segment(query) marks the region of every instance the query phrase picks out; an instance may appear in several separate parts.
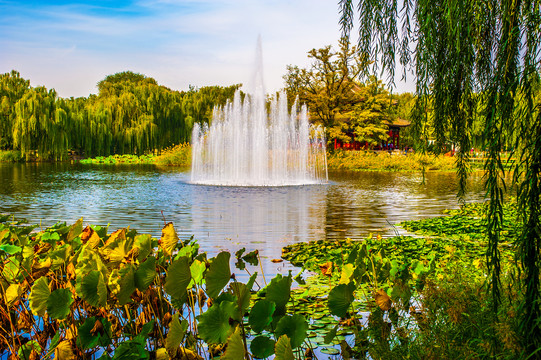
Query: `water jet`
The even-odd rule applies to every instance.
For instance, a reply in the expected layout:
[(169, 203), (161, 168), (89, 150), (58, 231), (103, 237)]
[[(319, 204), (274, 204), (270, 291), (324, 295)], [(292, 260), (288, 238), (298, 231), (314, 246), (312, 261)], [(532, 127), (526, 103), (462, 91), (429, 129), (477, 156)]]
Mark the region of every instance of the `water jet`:
[(324, 129), (320, 126), (309, 125), (308, 107), (294, 103), (288, 112), (287, 95), (283, 91), (271, 100), (268, 112), (262, 76), (261, 43), (259, 39), (256, 59), (256, 69), (254, 73), (252, 90), (242, 99), (240, 89), (235, 93), (233, 101), (222, 107), (214, 108), (211, 126), (195, 124), (192, 135), (192, 161), (191, 182), (197, 184), (233, 186), (281, 186), (328, 183), (326, 161), (326, 143)]

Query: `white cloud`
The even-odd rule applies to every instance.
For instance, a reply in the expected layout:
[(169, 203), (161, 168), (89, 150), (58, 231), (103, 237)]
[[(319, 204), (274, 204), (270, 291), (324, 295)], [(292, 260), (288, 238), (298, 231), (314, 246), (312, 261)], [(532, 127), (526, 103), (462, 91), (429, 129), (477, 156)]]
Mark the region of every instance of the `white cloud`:
[(264, 73), (267, 91), (277, 90), (283, 86), (282, 76), (286, 73), (286, 65), (293, 64), (303, 67), (308, 65), (307, 51), (337, 42), (339, 36), (338, 7), (335, 1), (285, 0), (237, 0), (203, 1), (145, 0), (108, 11), (97, 6), (77, 5), (8, 8), (8, 12), (0, 16), (0, 50), (0, 73), (16, 69), (33, 83), (56, 89), (61, 97), (84, 96), (96, 92), (95, 84), (107, 75), (124, 70), (131, 70), (156, 78), (158, 82), (173, 89), (184, 90), (189, 86), (228, 85), (247, 82), (252, 72), (257, 36), (262, 36)]

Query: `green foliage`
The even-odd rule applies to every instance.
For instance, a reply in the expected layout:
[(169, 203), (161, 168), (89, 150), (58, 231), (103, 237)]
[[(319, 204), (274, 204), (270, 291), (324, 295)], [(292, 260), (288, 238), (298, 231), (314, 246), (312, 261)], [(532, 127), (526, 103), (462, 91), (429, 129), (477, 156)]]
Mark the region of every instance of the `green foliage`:
[(254, 338), (251, 342), (250, 348), (255, 358), (266, 358), (274, 354), (274, 350), (276, 342), (265, 336), (261, 335)]
[(215, 298), (227, 284), (230, 280), (231, 274), (229, 265), (230, 253), (226, 252), (220, 252), (215, 258), (211, 259), (209, 268), (207, 272), (205, 277), (206, 283), (207, 295), (211, 298)]
[[(400, 12), (397, 2), (380, 3), (372, 0), (362, 0), (355, 4), (350, 0), (344, 0), (340, 2), (342, 35), (349, 38), (356, 17), (354, 5), (359, 15), (359, 50), (381, 60), (379, 63), (393, 80), (396, 57), (405, 68), (412, 64), (415, 71), (417, 99), (414, 111), (415, 127), (426, 144), (428, 123), (432, 121), (438, 149), (448, 140), (458, 146), (457, 165), (460, 182), (459, 196), (463, 197), (468, 173), (467, 164), (472, 137), (476, 129), (473, 125), (477, 112), (482, 119), (483, 133), (479, 143), (488, 154), (485, 163), (487, 196), (489, 200), (486, 232), (488, 240), (487, 261), (489, 275), (487, 279), (493, 295), (493, 310), (495, 314), (502, 299), (500, 246), (505, 183), (501, 150), (514, 139), (513, 153), (519, 159), (514, 168), (520, 212), (521, 235), (517, 240), (517, 250), (524, 276), (520, 277), (518, 284), (526, 294), (521, 311), (523, 338), (529, 354), (536, 354), (541, 345), (541, 324), (537, 321), (541, 316), (541, 284), (539, 280), (541, 248), (541, 204), (539, 200), (541, 192), (541, 112), (539, 106), (539, 96), (541, 64), (539, 60), (541, 17), (541, 4), (539, 0), (514, 2), (497, 0), (461, 2), (406, 0)], [(433, 106), (433, 114), (426, 112), (428, 105)], [(398, 37), (399, 28), (403, 35)]]
[[(21, 78), (19, 73), (13, 72), (0, 75), (0, 124), (0, 150), (10, 150), (1, 154), (0, 161), (12, 161), (23, 156), (28, 161), (61, 160), (68, 158), (68, 151), (75, 155), (98, 158), (87, 161), (98, 163), (150, 162), (150, 156), (166, 148), (189, 141), (194, 123), (209, 123), (214, 105), (224, 105), (240, 85), (225, 87), (214, 86), (197, 89), (192, 88), (185, 92), (174, 91), (158, 84), (154, 79), (128, 71), (110, 75), (98, 83), (99, 94), (83, 98), (60, 99), (54, 90), (48, 90), (44, 87), (30, 88), (29, 81)], [(135, 159), (119, 155), (150, 155)], [(115, 154), (120, 156), (108, 157)]]
[(351, 47), (347, 39), (341, 39), (339, 50), (333, 51), (330, 45), (320, 49), (313, 49), (308, 52), (308, 57), (313, 60), (311, 67), (307, 69), (300, 69), (296, 66), (287, 66), (288, 73), (284, 77), (289, 104), (293, 104), (294, 100), (298, 97), (300, 102), (304, 103), (308, 106), (311, 116), (326, 127), (330, 128), (335, 125), (335, 118), (337, 111), (350, 108), (356, 94), (351, 90), (355, 87), (356, 82), (366, 69), (368, 63), (365, 56), (358, 52), (355, 46)]
[(263, 299), (256, 302), (252, 308), (250, 312), (249, 319), (249, 323), (253, 331), (257, 333), (262, 332), (266, 327), (270, 325), (273, 319), (273, 315), (276, 308), (276, 303), (268, 300)]
[(285, 335), (289, 338), (292, 348), (297, 348), (302, 344), (306, 337), (308, 328), (308, 324), (306, 320), (301, 314), (296, 314), (291, 316), (287, 315), (284, 316), (278, 321), (275, 332), (277, 337)]

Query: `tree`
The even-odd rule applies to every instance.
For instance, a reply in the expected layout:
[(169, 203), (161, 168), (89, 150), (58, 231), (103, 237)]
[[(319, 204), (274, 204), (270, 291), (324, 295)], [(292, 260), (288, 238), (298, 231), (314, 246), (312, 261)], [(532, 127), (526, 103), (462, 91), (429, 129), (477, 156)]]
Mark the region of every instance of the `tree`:
[[(531, 354), (541, 346), (541, 295), (540, 291), (541, 241), (541, 112), (536, 97), (540, 82), (541, 18), (541, 0), (474, 0), (470, 1), (418, 0), (404, 0), (402, 9), (398, 8), (398, 1), (359, 0), (356, 4), (351, 0), (340, 0), (342, 36), (349, 37), (353, 28), (355, 8), (359, 15), (359, 52), (369, 54), (393, 80), (396, 56), (402, 65), (415, 71), (417, 101), (414, 121), (419, 128), (429, 121), (433, 122), (437, 143), (442, 144), (448, 140), (459, 145), (457, 164), (462, 196), (465, 188), (473, 119), (479, 102), (485, 126), (481, 144), (488, 155), (485, 165), (487, 194), (490, 198), (487, 221), (489, 286), (492, 292), (495, 312), (500, 302), (500, 271), (499, 234), (502, 227), (502, 205), (505, 185), (503, 179), (504, 170), (500, 153), (507, 137), (518, 132), (514, 146), (517, 163), (514, 170), (521, 213), (522, 233), (516, 242), (517, 255), (523, 275), (520, 284), (524, 297), (520, 309), (522, 338), (526, 349)], [(430, 120), (424, 109), (431, 101), (434, 108)]]
[(287, 72), (284, 78), (288, 100), (291, 105), (297, 96), (300, 101), (308, 106), (311, 116), (316, 117), (323, 126), (329, 128), (335, 125), (335, 117), (338, 111), (350, 110), (353, 95), (351, 90), (368, 65), (365, 56), (360, 55), (355, 47), (350, 47), (349, 41), (344, 38), (340, 42), (338, 51), (333, 51), (330, 45), (323, 48), (309, 50), (308, 57), (314, 60), (309, 69), (301, 69), (296, 66), (288, 65)]
[(354, 105), (351, 122), (356, 141), (363, 142), (373, 146), (380, 144), (388, 138), (388, 128), (384, 121), (390, 119), (389, 108), (392, 100), (388, 92), (383, 85), (382, 81), (377, 79), (375, 76), (371, 76), (368, 82), (362, 86), (359, 96), (364, 100)]
[(5, 149), (12, 148), (13, 146), (12, 128), (15, 121), (16, 114), (15, 111), (15, 103), (21, 99), (26, 92), (30, 89), (30, 82), (20, 77), (20, 73), (12, 69), (11, 73), (7, 73), (0, 75), (0, 149)]

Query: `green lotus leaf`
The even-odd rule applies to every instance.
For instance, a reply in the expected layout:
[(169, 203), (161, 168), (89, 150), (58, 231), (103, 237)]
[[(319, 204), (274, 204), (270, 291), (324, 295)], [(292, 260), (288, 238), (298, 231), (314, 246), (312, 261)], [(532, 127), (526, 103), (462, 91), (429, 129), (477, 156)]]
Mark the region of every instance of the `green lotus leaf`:
[(47, 308), (47, 300), (50, 294), (50, 291), (48, 285), (48, 279), (45, 277), (41, 277), (35, 281), (31, 289), (29, 300), (30, 307), (34, 315), (42, 317), (45, 313)]
[(321, 353), (329, 355), (338, 355), (340, 354), (340, 350), (337, 349), (332, 347), (324, 347), (320, 349)]
[(258, 257), (258, 250), (251, 251), (253, 252), (248, 253), (242, 257), (243, 260), (254, 266), (256, 266), (259, 264)]
[(255, 358), (265, 358), (269, 357), (274, 354), (274, 350), (276, 342), (265, 336), (261, 335), (254, 338), (251, 343), (250, 349)]
[(2, 271), (2, 277), (6, 280), (11, 283), (15, 283), (18, 282), (17, 279), (19, 277), (21, 264), (19, 260), (15, 257), (9, 257), (7, 261), (7, 262), (4, 263), (4, 267)]
[(79, 286), (81, 280), (90, 272), (94, 270), (100, 271), (103, 275), (106, 280), (108, 277), (108, 270), (103, 261), (99, 253), (87, 244), (82, 246), (81, 250), (77, 258), (77, 262), (75, 266), (76, 271), (76, 278)]
[(111, 327), (111, 323), (106, 318), (96, 317), (88, 317), (78, 329), (77, 334), (77, 345), (84, 350), (91, 349), (97, 346), (106, 347), (111, 343), (112, 334)]
[(211, 259), (210, 267), (207, 272), (205, 277), (206, 283), (206, 289), (207, 295), (211, 298), (215, 298), (226, 285), (229, 281), (231, 276), (229, 261), (230, 257), (230, 253), (226, 252), (220, 252), (215, 258)]
[(38, 354), (40, 354), (42, 350), (42, 349), (38, 342), (34, 340), (30, 340), (18, 349), (18, 353), (19, 359), (30, 359), (32, 351), (34, 351)]
[(199, 316), (199, 325), (198, 323), (199, 336), (208, 343), (224, 343), (233, 330), (229, 321), (234, 315), (237, 310), (235, 303), (228, 301), (222, 301), (221, 303), (212, 305), (206, 312)]
[(156, 259), (152, 256), (151, 256), (139, 266), (135, 273), (135, 283), (137, 288), (141, 291), (145, 291), (153, 282), (156, 276)]
[(274, 278), (273, 278), (266, 288), (266, 292), (265, 299), (274, 302), (276, 305), (276, 314), (281, 315), (285, 313), (285, 309), (286, 305), (289, 300), (290, 296), (292, 280), (291, 273), (288, 277), (283, 277), (279, 274)]
[(113, 360), (146, 360), (150, 358), (150, 354), (146, 349), (146, 341), (140, 337), (136, 337), (132, 340), (121, 342), (119, 346), (115, 348)]
[(328, 301), (328, 306), (331, 314), (341, 317), (345, 317), (346, 313), (354, 299), (353, 294), (355, 287), (352, 283), (348, 284), (341, 284), (335, 287), (329, 292)]
[(335, 326), (335, 327), (328, 332), (325, 336), (323, 340), (324, 343), (328, 344), (332, 342), (336, 336), (338, 328), (338, 325)]
[(165, 345), (168, 353), (173, 357), (175, 357), (182, 341), (186, 333), (188, 326), (188, 322), (185, 320), (179, 321), (179, 315), (177, 312), (173, 317), (169, 325), (169, 331), (167, 334)]
[(73, 299), (70, 290), (61, 288), (55, 290), (51, 293), (47, 299), (47, 312), (51, 318), (61, 320), (65, 318), (70, 312), (70, 307), (74, 300)]
[(179, 242), (179, 238), (174, 228), (173, 223), (168, 223), (163, 227), (161, 237), (160, 246), (164, 251), (167, 255), (171, 255), (173, 250)]
[(42, 233), (41, 232), (40, 240), (47, 243), (52, 244), (56, 244), (57, 241), (60, 241), (60, 234), (57, 232), (52, 232), (46, 231)]
[(80, 296), (91, 305), (95, 307), (103, 307), (106, 305), (107, 297), (107, 288), (102, 273), (96, 270), (93, 270), (82, 279), (79, 289), (78, 294)]
[(77, 222), (70, 227), (68, 233), (67, 237), (67, 241), (68, 243), (70, 242), (82, 233), (83, 229), (82, 222), (83, 224), (83, 218), (80, 218)]
[(250, 304), (251, 293), (247, 286), (247, 285), (236, 281), (230, 284), (230, 289), (237, 299), (237, 305), (239, 309), (241, 318), (243, 316), (245, 311)]
[(204, 273), (206, 269), (206, 263), (195, 259), (191, 265), (190, 266), (191, 275), (194, 283), (198, 285), (200, 285), (203, 283), (203, 279)]
[[(135, 267), (131, 264), (126, 264), (118, 270), (118, 275), (114, 280), (117, 286), (115, 291), (119, 304), (123, 305), (127, 303), (131, 300), (131, 296), (135, 290)], [(112, 272), (110, 277), (114, 276)], [(111, 284), (111, 277), (110, 281)]]
[(135, 237), (133, 246), (139, 248), (139, 252), (137, 258), (138, 261), (141, 262), (152, 252), (152, 240), (151, 235), (147, 234), (141, 234), (143, 235), (138, 235)]
[(276, 308), (276, 304), (274, 302), (262, 299), (255, 303), (250, 312), (249, 317), (249, 323), (253, 331), (259, 333), (265, 329), (272, 321), (272, 316), (274, 313)]
[(275, 360), (294, 360), (294, 359), (293, 351), (291, 346), (290, 339), (286, 336), (288, 335), (281, 335), (275, 345)]
[(18, 246), (9, 244), (2, 244), (4, 245), (0, 245), (0, 249), (10, 255), (13, 255), (22, 251), (22, 248)]
[(237, 326), (236, 330), (230, 336), (227, 341), (227, 345), (226, 350), (220, 357), (221, 360), (231, 360), (246, 359), (245, 354), (244, 343), (242, 338), (240, 326)]
[(181, 257), (181, 258), (171, 263), (168, 269), (165, 283), (164, 287), (166, 292), (173, 298), (178, 300), (182, 299), (183, 295), (186, 293), (186, 289), (192, 279), (191, 276), (189, 260), (187, 257)]
[(276, 336), (287, 335), (290, 341), (292, 348), (296, 348), (301, 345), (304, 341), (306, 337), (308, 328), (308, 324), (306, 320), (301, 314), (296, 314), (292, 316), (287, 315), (281, 318), (278, 323), (275, 332)]

